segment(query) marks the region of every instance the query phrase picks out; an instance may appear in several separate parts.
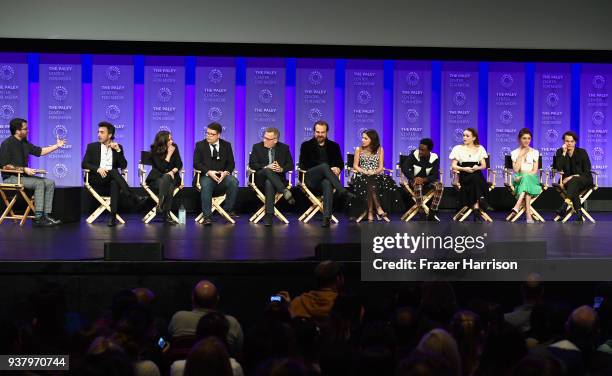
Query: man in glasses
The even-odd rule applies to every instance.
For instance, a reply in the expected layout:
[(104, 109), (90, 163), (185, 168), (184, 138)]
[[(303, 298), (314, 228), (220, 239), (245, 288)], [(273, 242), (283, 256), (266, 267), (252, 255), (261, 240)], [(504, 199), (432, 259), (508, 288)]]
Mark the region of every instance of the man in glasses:
[(219, 123), (213, 122), (207, 126), (205, 140), (196, 143), (193, 160), (194, 165), (194, 169), (201, 171), (200, 181), (201, 189), (201, 199), (202, 211), (204, 215), (204, 225), (209, 226), (212, 224), (212, 202), (213, 192), (225, 192), (226, 198), (223, 204), (223, 208), (231, 217), (237, 217), (234, 206), (238, 189), (238, 181), (232, 173), (235, 168), (235, 162), (231, 143), (220, 138), (222, 131), (222, 127)]
[(274, 199), (277, 192), (282, 193), (284, 198), (293, 206), (295, 201), (291, 193), (287, 188), (288, 183), (285, 174), (293, 168), (293, 160), (288, 145), (283, 143), (279, 142), (280, 131), (276, 128), (265, 128), (262, 142), (254, 144), (249, 159), (249, 167), (256, 171), (255, 176), (255, 184), (264, 191), (265, 197), (265, 211), (264, 222), (265, 226), (271, 226), (274, 215)]
[[(27, 139), (28, 131), (27, 120), (16, 118), (10, 121), (10, 128), (11, 136), (2, 142), (0, 149), (0, 168), (7, 170), (22, 170), (26, 176), (22, 176), (20, 180), (24, 187), (28, 189), (34, 190), (34, 195), (35, 217), (33, 223), (35, 227), (46, 227), (60, 224), (62, 222), (51, 217), (55, 185), (54, 181), (43, 177), (35, 176), (37, 171), (28, 167), (28, 156), (33, 155), (37, 157), (44, 156), (57, 150), (65, 144), (65, 140), (57, 138), (56, 144), (42, 148), (29, 143)], [(16, 184), (18, 179), (16, 173), (2, 172), (3, 183)]]

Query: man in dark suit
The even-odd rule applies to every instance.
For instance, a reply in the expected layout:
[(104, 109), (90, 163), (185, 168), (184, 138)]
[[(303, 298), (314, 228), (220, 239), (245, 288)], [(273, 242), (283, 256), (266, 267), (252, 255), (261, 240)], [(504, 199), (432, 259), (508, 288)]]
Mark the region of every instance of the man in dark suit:
[[(585, 149), (576, 147), (578, 137), (575, 132), (568, 131), (563, 134), (564, 145), (557, 150), (555, 156), (555, 164), (552, 168), (563, 172), (561, 187), (565, 189), (569, 196), (579, 221), (583, 219), (579, 194), (586, 188), (593, 185), (591, 170), (591, 163), (588, 154)], [(568, 205), (564, 203), (557, 213), (562, 217), (565, 213)]]
[(204, 216), (204, 225), (210, 226), (212, 223), (212, 200), (213, 192), (225, 192), (226, 198), (223, 205), (223, 209), (232, 217), (238, 217), (234, 211), (234, 205), (238, 189), (238, 181), (232, 173), (235, 168), (234, 158), (231, 143), (220, 138), (222, 130), (222, 126), (218, 123), (214, 122), (207, 126), (206, 135), (206, 139), (202, 141), (197, 142), (193, 157), (194, 165), (194, 169), (201, 171), (200, 181), (201, 189), (201, 199), (202, 209)]
[(108, 222), (108, 226), (112, 227), (116, 225), (116, 214), (118, 210), (119, 199), (120, 193), (129, 197), (139, 209), (146, 201), (146, 197), (140, 197), (130, 191), (129, 187), (126, 181), (119, 172), (119, 169), (123, 169), (127, 168), (127, 161), (124, 155), (122, 146), (114, 141), (115, 131), (115, 127), (110, 123), (104, 121), (99, 123), (98, 128), (98, 142), (94, 142), (87, 145), (86, 152), (83, 158), (82, 164), (82, 168), (90, 171), (89, 176), (89, 182), (92, 187), (97, 190), (110, 188), (111, 205), (111, 215)]
[(283, 193), (284, 198), (292, 205), (296, 203), (291, 193), (287, 188), (288, 181), (284, 175), (293, 168), (293, 160), (288, 145), (279, 142), (280, 131), (276, 128), (267, 128), (264, 133), (262, 142), (254, 144), (249, 159), (249, 167), (256, 171), (255, 176), (255, 182), (258, 188), (264, 190), (265, 198), (265, 209), (264, 224), (271, 227), (274, 214), (274, 201), (275, 193)]
[(320, 119), (313, 125), (314, 137), (311, 139), (302, 143), (300, 148), (299, 165), (300, 169), (307, 171), (305, 175), (305, 184), (314, 191), (323, 193), (323, 218), (322, 227), (329, 227), (332, 214), (333, 202), (333, 188), (342, 196), (350, 199), (355, 196), (342, 186), (339, 177), (344, 165), (339, 145), (335, 142), (327, 138), (329, 127), (328, 123)]

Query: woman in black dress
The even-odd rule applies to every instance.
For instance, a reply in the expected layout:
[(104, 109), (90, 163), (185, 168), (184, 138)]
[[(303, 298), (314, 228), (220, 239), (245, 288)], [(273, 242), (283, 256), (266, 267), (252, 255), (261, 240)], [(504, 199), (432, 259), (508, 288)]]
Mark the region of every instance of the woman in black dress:
[(159, 202), (156, 209), (158, 213), (162, 213), (166, 223), (173, 224), (177, 224), (170, 215), (170, 211), (172, 207), (173, 196), (173, 192), (176, 187), (180, 186), (181, 182), (180, 171), (183, 165), (177, 145), (173, 141), (171, 133), (167, 131), (159, 131), (156, 135), (153, 143), (151, 146), (152, 164), (152, 168), (146, 179), (147, 184), (154, 190), (158, 192)]
[(375, 216), (383, 219), (389, 221), (387, 213), (401, 204), (399, 191), (392, 177), (384, 174), (384, 154), (383, 149), (380, 145), (380, 140), (376, 130), (368, 130), (362, 134), (362, 145), (356, 149), (354, 159), (353, 169), (356, 173), (352, 183), (356, 197), (349, 204), (349, 213), (350, 217), (358, 217), (362, 214), (367, 211), (368, 221), (373, 221)]
[(469, 206), (475, 209), (481, 208), (485, 210), (490, 207), (485, 199), (487, 192), (487, 183), (482, 171), (486, 169), (486, 163), (487, 153), (485, 149), (479, 142), (477, 131), (472, 128), (466, 128), (463, 133), (463, 145), (457, 145), (453, 148), (449, 157), (452, 161), (452, 170), (459, 174), (459, 184), (461, 188), (459, 195), (459, 207)]

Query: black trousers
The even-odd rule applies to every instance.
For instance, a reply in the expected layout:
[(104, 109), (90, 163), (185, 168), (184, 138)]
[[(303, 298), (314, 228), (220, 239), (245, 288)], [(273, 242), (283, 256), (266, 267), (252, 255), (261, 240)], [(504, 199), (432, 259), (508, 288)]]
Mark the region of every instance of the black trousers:
[(338, 177), (332, 172), (331, 168), (327, 163), (323, 163), (308, 170), (305, 175), (305, 182), (307, 186), (317, 194), (322, 191), (323, 195), (323, 216), (329, 218), (332, 216), (333, 200), (333, 188), (340, 193), (343, 193), (345, 189), (342, 185)]
[(265, 214), (274, 214), (274, 199), (276, 193), (283, 193), (285, 190), (287, 185), (281, 175), (268, 168), (262, 168), (255, 173), (255, 181), (259, 189), (264, 191), (265, 199)]
[(110, 190), (110, 194), (111, 200), (110, 204), (112, 213), (117, 213), (118, 209), (120, 193), (132, 198), (134, 195), (130, 190), (128, 185), (124, 178), (121, 175), (117, 169), (113, 169), (107, 172), (107, 176), (103, 178), (99, 173), (92, 171), (89, 176), (89, 183), (97, 192)]
[(581, 206), (579, 195), (582, 191), (588, 187), (593, 184), (591, 179), (586, 178), (582, 176), (577, 176), (570, 179), (568, 183), (564, 185), (564, 187), (569, 196), (572, 201), (572, 206), (573, 204), (574, 209), (579, 210)]
[(166, 212), (170, 211), (172, 207), (173, 197), (173, 192), (175, 188), (175, 181), (169, 174), (164, 174), (160, 177), (149, 183), (153, 191), (157, 191), (158, 197), (162, 206), (162, 211)]

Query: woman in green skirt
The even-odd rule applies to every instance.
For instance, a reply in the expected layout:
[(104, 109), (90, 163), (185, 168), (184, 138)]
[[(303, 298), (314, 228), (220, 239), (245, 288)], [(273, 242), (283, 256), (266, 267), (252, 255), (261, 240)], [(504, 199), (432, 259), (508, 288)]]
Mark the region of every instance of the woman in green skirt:
[(542, 192), (538, 171), (539, 167), (539, 151), (529, 146), (533, 137), (531, 132), (528, 128), (524, 128), (519, 131), (518, 135), (519, 147), (511, 152), (514, 173), (513, 182), (517, 199), (516, 203), (512, 210), (515, 216), (519, 211), (524, 201), (526, 218), (526, 223), (534, 223), (531, 213), (531, 198), (538, 195)]

